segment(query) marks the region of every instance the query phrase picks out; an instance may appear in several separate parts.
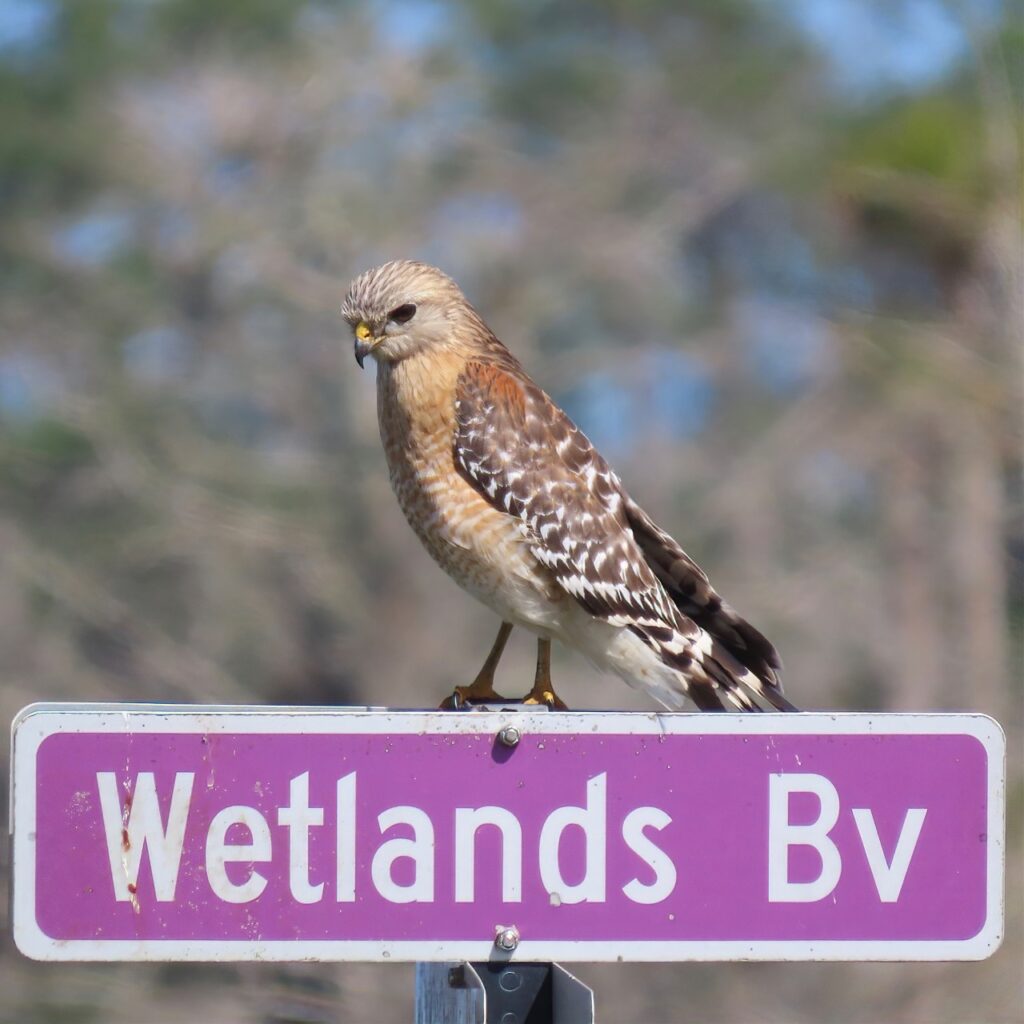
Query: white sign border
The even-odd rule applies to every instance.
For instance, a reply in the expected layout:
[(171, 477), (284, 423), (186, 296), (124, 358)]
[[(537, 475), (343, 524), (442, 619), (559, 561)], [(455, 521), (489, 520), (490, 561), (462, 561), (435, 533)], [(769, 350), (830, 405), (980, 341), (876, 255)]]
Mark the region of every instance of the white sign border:
[[(39, 703), (24, 708), (12, 722), (12, 762), (9, 827), (13, 838), (13, 939), (24, 956), (43, 961), (273, 961), (376, 962), (486, 960), (605, 962), (796, 961), (913, 961), (982, 960), (992, 955), (1002, 942), (1005, 859), (1005, 735), (997, 722), (986, 715), (966, 713), (903, 713), (895, 714), (802, 712), (798, 714), (716, 715), (670, 712), (540, 712), (515, 709), (460, 712), (325, 707), (291, 708), (257, 706)], [(497, 954), (491, 939), (440, 941), (56, 940), (42, 932), (35, 919), (35, 882), (36, 756), (41, 742), (56, 732), (321, 733), (495, 734), (508, 723), (526, 733), (559, 734), (580, 732), (645, 735), (673, 734), (736, 735), (795, 734), (874, 735), (955, 734), (974, 736), (986, 750), (988, 773), (987, 913), (985, 923), (975, 936), (962, 940), (600, 941), (533, 941), (524, 936), (514, 954)]]

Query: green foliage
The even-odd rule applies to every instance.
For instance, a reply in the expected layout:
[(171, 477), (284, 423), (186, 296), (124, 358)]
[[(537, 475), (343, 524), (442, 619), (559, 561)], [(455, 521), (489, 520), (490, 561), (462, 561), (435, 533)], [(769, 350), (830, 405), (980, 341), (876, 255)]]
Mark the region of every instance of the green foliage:
[(0, 137), (0, 208), (23, 207), (30, 203), (35, 206), (54, 201), (68, 203), (87, 194), (102, 181), (98, 158), (98, 141), (83, 122), (83, 116), (67, 91), (55, 86), (26, 90), (20, 78), (0, 71), (0, 108), (3, 112), (4, 125)]
[(569, 0), (545, 0), (525, 4), (517, 0), (474, 0), (465, 6), (489, 41), (497, 47), (534, 47), (542, 39), (570, 32), (587, 37), (657, 45), (659, 34), (680, 30), (691, 37), (753, 37), (762, 29), (777, 22), (765, 17), (758, 4), (747, 0), (694, 0), (684, 5), (668, 0), (598, 0), (585, 4)]
[(173, 48), (215, 43), (243, 52), (252, 47), (277, 47), (288, 42), (291, 38), (297, 16), (307, 4), (301, 0), (174, 0), (163, 0), (156, 10), (155, 23), (159, 31), (167, 34), (166, 44)]
[(15, 463), (31, 466), (48, 474), (60, 474), (70, 472), (75, 468), (89, 464), (94, 458), (94, 448), (88, 437), (79, 430), (62, 421), (48, 418), (41, 418), (21, 426), (9, 427), (0, 436), (0, 457), (6, 461), (8, 469), (13, 471)]
[[(1008, 16), (981, 56), (981, 63), (986, 67), (993, 69), (997, 85), (1006, 90), (1007, 99), (1016, 106), (1017, 113), (1021, 114), (1024, 103), (1024, 7), (1018, 2), (1014, 4), (1016, 17)], [(1018, 130), (1024, 130), (1024, 118), (1018, 118)]]
[(611, 101), (620, 86), (619, 71), (607, 53), (598, 50), (584, 53), (576, 52), (570, 57), (559, 51), (536, 54), (528, 63), (520, 64), (495, 91), (493, 102), (495, 112), (529, 126), (532, 131), (564, 129), (582, 117), (588, 121), (600, 116), (600, 110)]
[(120, 49), (113, 26), (117, 5), (109, 0), (64, 0), (57, 17), (54, 38), (32, 62), (0, 65), (0, 108), (5, 126), (0, 134), (0, 206), (74, 201), (102, 182), (102, 142), (89, 108), (95, 91), (119, 65)]
[(110, 134), (101, 127), (103, 90), (113, 77), (142, 66), (150, 68), (178, 60), (181, 53), (205, 44), (242, 53), (272, 50), (290, 44), (297, 16), (305, 5), (299, 0), (154, 0), (141, 6), (129, 0), (61, 0), (53, 36), (32, 59), (0, 64), (0, 107), (4, 125), (0, 137), (0, 207), (74, 203), (103, 184), (108, 174)]
[(49, 62), (53, 71), (68, 89), (86, 88), (109, 77), (127, 55), (118, 39), (118, 19), (125, 7), (124, 0), (63, 0), (58, 25), (57, 52), (52, 55)]
[(843, 153), (846, 164), (869, 172), (890, 173), (920, 177), (977, 197), (985, 191), (985, 166), (984, 127), (977, 105), (958, 95), (929, 95), (887, 107), (850, 129)]

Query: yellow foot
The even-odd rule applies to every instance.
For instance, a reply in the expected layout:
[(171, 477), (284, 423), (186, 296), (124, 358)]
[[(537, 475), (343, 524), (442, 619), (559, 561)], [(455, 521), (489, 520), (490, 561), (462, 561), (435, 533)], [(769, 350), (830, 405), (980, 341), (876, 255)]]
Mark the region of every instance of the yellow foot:
[(499, 694), (492, 688), (478, 687), (474, 685), (467, 687), (455, 687), (454, 692), (439, 705), (439, 710), (461, 710), (472, 705), (496, 703), (508, 703), (508, 699)]
[(568, 710), (567, 705), (550, 689), (544, 689), (539, 691), (535, 690), (526, 695), (521, 702), (525, 705), (544, 705), (553, 710)]

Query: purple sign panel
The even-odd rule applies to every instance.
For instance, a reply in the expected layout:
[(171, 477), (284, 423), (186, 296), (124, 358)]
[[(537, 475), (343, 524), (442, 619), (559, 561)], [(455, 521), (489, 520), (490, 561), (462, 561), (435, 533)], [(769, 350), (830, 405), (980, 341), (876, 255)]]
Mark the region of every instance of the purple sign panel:
[[(727, 716), (501, 710), (474, 712), (35, 705), (20, 713), (13, 731), (14, 936), (22, 952), (39, 959), (177, 960), (316, 959), (327, 960), (484, 960), (494, 955), (530, 960), (974, 959), (992, 954), (1002, 937), (1004, 740), (998, 725), (984, 716), (822, 714)], [(515, 951), (498, 953), (494, 937), (514, 927), (520, 938)]]

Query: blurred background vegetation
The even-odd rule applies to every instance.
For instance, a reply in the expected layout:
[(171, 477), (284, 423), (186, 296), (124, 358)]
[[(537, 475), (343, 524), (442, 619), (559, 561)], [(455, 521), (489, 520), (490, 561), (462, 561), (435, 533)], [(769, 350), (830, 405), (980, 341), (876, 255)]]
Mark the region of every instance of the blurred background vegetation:
[[(0, 0), (0, 718), (40, 699), (428, 705), (474, 674), (494, 633), (491, 617), (443, 577), (420, 549), (391, 498), (376, 433), (372, 371), (359, 374), (337, 309), (352, 275), (389, 257), (423, 257), (452, 273), (495, 329), (615, 463), (632, 491), (711, 573), (718, 587), (781, 647), (789, 694), (803, 708), (976, 709), (999, 717), (1011, 742), (1008, 940), (985, 964), (610, 966), (578, 972), (596, 988), (602, 1021), (1022, 1021), (1021, 685), (1024, 579), (1021, 169), (1024, 12), (1013, 0), (399, 0), (370, 4), (292, 0)], [(11, 1022), (401, 1021), (411, 1016), (412, 969), (401, 966), (34, 965), (15, 953), (7, 931), (0, 938), (0, 1019)], [(556, 664), (560, 692), (577, 708), (648, 707), (648, 701), (562, 652)], [(533, 652), (520, 636), (499, 680), (510, 693), (526, 690)]]

